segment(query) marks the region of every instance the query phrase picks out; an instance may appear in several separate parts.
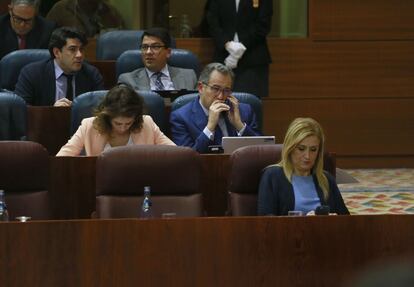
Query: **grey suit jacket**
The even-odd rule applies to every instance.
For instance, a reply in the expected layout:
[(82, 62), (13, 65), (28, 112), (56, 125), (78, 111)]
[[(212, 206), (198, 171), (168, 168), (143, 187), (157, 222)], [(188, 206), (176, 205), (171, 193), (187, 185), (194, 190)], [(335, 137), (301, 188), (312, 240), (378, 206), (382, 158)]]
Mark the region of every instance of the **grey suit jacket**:
[[(196, 90), (197, 80), (195, 72), (191, 69), (187, 69), (168, 66), (169, 71), (171, 79), (174, 85), (175, 90), (179, 90), (183, 89), (190, 90)], [(127, 85), (131, 87), (136, 90), (151, 90), (150, 81), (145, 68), (140, 68), (130, 72), (121, 74), (118, 79), (118, 83), (122, 83)]]

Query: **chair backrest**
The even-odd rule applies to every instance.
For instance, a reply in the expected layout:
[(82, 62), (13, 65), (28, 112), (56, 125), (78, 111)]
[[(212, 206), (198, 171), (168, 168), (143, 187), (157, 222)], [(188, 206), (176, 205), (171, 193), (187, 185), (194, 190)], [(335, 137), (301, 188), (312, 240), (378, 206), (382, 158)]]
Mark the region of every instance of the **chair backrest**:
[[(168, 65), (181, 68), (193, 69), (198, 77), (199, 74), (200, 65), (197, 56), (190, 51), (182, 49), (172, 49), (171, 55), (168, 60)], [(130, 50), (122, 53), (119, 57), (116, 62), (116, 75), (117, 79), (122, 73), (130, 72), (136, 69), (144, 67), (144, 64), (141, 57), (141, 50)]]
[[(124, 52), (128, 50), (136, 50), (140, 48), (141, 42), (141, 38), (143, 34), (144, 30), (118, 30), (114, 31), (110, 31), (103, 34), (98, 37), (96, 45), (96, 60), (116, 60)], [(171, 47), (174, 48), (176, 47), (175, 39), (171, 36)]]
[[(240, 148), (233, 152), (230, 158), (231, 171), (230, 172), (228, 190), (228, 202), (229, 214), (236, 216), (249, 216), (257, 214), (257, 193), (263, 169), (267, 166), (279, 162), (281, 158), (282, 144), (264, 145), (248, 146)], [(324, 158), (324, 169), (334, 176), (336, 167), (335, 154), (329, 153), (325, 153)]]
[[(71, 119), (71, 134), (74, 134), (80, 125), (82, 120), (85, 118), (93, 116), (93, 111), (99, 104), (108, 91), (104, 90), (102, 91), (94, 91), (85, 93), (76, 97), (72, 104)], [(165, 134), (168, 130), (168, 124), (165, 112), (165, 108), (164, 101), (162, 97), (156, 93), (151, 91), (137, 91), (144, 98), (145, 106), (145, 113), (151, 116), (156, 123)]]
[(93, 116), (93, 111), (99, 104), (108, 91), (106, 89), (101, 91), (95, 91), (87, 92), (78, 96), (73, 100), (71, 112), (71, 134), (74, 134), (80, 125), (83, 119)]
[(49, 157), (48, 153), (44, 147), (37, 143), (25, 141), (0, 141), (0, 189), (5, 189), (6, 201), (8, 207), (10, 220), (14, 219), (17, 216), (29, 216), (33, 219), (48, 219), (50, 215), (48, 196), (49, 172)]
[(26, 65), (30, 63), (49, 59), (50, 57), (49, 51), (46, 49), (25, 49), (23, 50), (17, 50), (10, 53), (3, 57), (0, 61), (0, 81), (1, 79), (0, 87), (7, 90), (14, 91), (21, 69)]
[(13, 93), (5, 92), (0, 92), (0, 140), (19, 140), (23, 139), (26, 134), (26, 128), (27, 110), (25, 101), (20, 97)]
[(202, 196), (199, 192), (201, 165), (200, 155), (190, 148), (164, 145), (134, 145), (114, 148), (104, 152), (97, 158), (96, 169), (96, 216), (102, 218), (138, 217), (143, 196), (144, 186), (151, 186), (153, 216), (159, 217), (164, 213), (174, 212), (179, 217), (203, 216)]
[[(255, 113), (258, 126), (259, 130), (262, 131), (263, 125), (263, 119), (262, 104), (261, 100), (257, 97), (249, 93), (235, 92), (232, 94), (242, 103), (250, 104), (250, 105), (254, 112)], [(178, 109), (191, 101), (198, 96), (198, 93), (192, 93), (194, 94), (189, 94), (181, 96), (174, 100), (171, 106), (171, 111)]]

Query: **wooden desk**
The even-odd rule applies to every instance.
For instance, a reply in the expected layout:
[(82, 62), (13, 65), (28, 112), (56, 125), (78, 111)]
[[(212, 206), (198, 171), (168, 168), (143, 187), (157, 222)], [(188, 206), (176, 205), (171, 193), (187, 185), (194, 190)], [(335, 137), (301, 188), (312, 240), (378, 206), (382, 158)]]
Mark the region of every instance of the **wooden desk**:
[(43, 145), (48, 151), (50, 155), (55, 155), (60, 149), (67, 142), (70, 137), (71, 108), (67, 107), (36, 106), (35, 106), (27, 106), (27, 140), (37, 142)]
[[(51, 209), (54, 219), (87, 219), (91, 217), (91, 213), (95, 210), (95, 196), (96, 178), (95, 174), (96, 166), (96, 157), (51, 157), (50, 182), (50, 186), (49, 191), (51, 203)], [(209, 216), (224, 216), (227, 208), (227, 180), (229, 172), (229, 155), (201, 155), (202, 163), (202, 175), (200, 183), (200, 189), (203, 196), (205, 210)]]
[(219, 218), (137, 220), (133, 219), (35, 222), (21, 223), (0, 223), (0, 275), (2, 286), (79, 286), (198, 286), (339, 286), (357, 271), (371, 263), (393, 257), (414, 255), (414, 215), (388, 215), (384, 216), (281, 217)]

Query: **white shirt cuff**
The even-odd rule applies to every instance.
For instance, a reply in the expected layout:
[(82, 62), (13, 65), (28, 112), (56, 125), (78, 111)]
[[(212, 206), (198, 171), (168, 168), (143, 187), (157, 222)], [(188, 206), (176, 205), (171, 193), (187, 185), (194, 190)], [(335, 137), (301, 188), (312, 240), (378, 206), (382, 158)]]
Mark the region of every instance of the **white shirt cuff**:
[(208, 139), (212, 141), (214, 140), (214, 132), (211, 132), (206, 126), (203, 131), (203, 133), (208, 137), (206, 138), (210, 138)]

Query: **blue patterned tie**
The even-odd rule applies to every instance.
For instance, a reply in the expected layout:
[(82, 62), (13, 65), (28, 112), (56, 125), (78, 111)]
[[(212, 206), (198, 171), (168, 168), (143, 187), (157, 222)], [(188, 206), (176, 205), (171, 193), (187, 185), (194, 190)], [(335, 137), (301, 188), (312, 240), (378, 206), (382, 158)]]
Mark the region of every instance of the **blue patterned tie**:
[(164, 90), (165, 88), (161, 80), (161, 79), (163, 75), (163, 73), (162, 72), (158, 72), (153, 75), (156, 77), (155, 82), (156, 90)]

